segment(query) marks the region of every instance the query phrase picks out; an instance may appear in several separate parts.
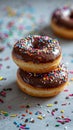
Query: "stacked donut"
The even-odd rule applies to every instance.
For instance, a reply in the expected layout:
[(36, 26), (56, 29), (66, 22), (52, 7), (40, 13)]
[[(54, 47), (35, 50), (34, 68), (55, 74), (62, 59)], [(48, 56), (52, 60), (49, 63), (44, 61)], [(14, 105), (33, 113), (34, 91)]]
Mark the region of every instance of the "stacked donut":
[(18, 85), (22, 91), (32, 96), (41, 97), (49, 97), (54, 96), (61, 92), (64, 88), (64, 87), (67, 83), (68, 79), (68, 74), (66, 66), (62, 63), (61, 64), (62, 55), (62, 51), (58, 41), (51, 38), (47, 36), (32, 35), (34, 36), (29, 36), (15, 43), (12, 52), (12, 56), (13, 60), (17, 65), (19, 67), (17, 71), (17, 81)]

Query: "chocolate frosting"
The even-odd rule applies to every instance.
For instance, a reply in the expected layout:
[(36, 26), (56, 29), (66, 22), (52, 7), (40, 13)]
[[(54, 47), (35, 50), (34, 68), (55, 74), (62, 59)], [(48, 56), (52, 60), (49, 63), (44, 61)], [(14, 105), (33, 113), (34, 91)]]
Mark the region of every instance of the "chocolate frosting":
[(63, 64), (60, 65), (54, 70), (47, 73), (41, 73), (43, 74), (38, 73), (40, 74), (31, 73), (24, 71), (19, 68), (19, 73), (21, 77), (24, 82), (33, 86), (34, 87), (49, 88), (59, 87), (61, 85), (66, 82), (67, 82), (68, 78), (68, 74), (66, 66)]
[(53, 12), (52, 19), (57, 25), (65, 27), (69, 29), (73, 29), (73, 8), (71, 7), (65, 7), (57, 9)]
[(33, 61), (31, 62), (38, 63), (44, 63), (48, 62), (52, 61), (51, 62), (58, 58), (61, 54), (61, 47), (59, 46), (59, 42), (55, 39), (53, 39), (47, 36), (43, 36), (33, 35), (34, 36), (29, 36), (23, 39), (22, 39), (15, 44), (13, 48), (13, 52), (12, 52), (16, 57), (25, 61), (26, 62)]

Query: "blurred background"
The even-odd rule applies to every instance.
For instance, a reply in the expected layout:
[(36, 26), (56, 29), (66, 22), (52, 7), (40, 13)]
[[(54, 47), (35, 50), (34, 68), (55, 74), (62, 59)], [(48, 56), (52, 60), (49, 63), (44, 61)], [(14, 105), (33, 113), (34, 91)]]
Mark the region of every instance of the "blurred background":
[(61, 0), (62, 1), (56, 0), (44, 0), (46, 1), (42, 0), (17, 0), (19, 1), (11, 0), (13, 1), (9, 0), (0, 0), (0, 39), (4, 40), (0, 42), (11, 42), (9, 41), (13, 42), (25, 36), (29, 33), (30, 33), (34, 34), (34, 30), (37, 35), (37, 31), (41, 30), (40, 31), (39, 33), (43, 35), (48, 35), (52, 37), (55, 37), (51, 31), (50, 26), (51, 17), (52, 13), (54, 10), (55, 9), (62, 6), (66, 5), (70, 5), (72, 4), (72, 0), (63, 0), (65, 1)]

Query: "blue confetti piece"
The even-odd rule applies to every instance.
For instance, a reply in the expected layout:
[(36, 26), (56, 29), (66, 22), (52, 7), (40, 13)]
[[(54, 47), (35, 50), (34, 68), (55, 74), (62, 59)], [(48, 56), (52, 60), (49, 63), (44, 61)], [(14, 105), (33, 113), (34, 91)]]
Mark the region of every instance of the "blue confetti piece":
[(12, 122), (16, 125), (17, 125), (17, 122), (16, 121)]
[(39, 112), (38, 111), (34, 114), (37, 115), (38, 115)]

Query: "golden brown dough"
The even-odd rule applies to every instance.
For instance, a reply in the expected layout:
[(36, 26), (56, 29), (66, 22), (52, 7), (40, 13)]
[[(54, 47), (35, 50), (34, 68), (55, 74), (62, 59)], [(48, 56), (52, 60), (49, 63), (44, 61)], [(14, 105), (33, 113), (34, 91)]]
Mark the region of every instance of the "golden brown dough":
[(47, 63), (41, 63), (37, 64), (32, 62), (26, 62), (22, 60), (17, 58), (13, 55), (12, 56), (12, 57), (14, 61), (19, 67), (25, 71), (26, 70), (28, 72), (41, 73), (47, 72), (55, 69), (59, 64), (62, 58), (62, 56), (61, 54), (58, 58), (51, 62)]
[(72, 30), (59, 26), (54, 22), (52, 20), (51, 24), (52, 30), (53, 28), (54, 33), (60, 37), (68, 39), (73, 39), (73, 28)]

